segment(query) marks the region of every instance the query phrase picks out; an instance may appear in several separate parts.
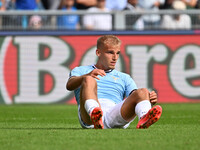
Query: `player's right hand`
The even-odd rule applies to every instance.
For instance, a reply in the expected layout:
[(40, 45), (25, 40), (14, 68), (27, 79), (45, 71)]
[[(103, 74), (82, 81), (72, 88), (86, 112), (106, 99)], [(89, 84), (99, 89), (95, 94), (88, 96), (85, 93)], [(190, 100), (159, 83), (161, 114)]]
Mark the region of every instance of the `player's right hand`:
[(100, 80), (100, 77), (99, 79), (98, 75), (102, 76), (102, 77), (106, 75), (105, 71), (101, 69), (95, 69), (93, 70), (89, 73), (87, 74), (91, 76), (92, 76), (92, 77), (97, 79)]

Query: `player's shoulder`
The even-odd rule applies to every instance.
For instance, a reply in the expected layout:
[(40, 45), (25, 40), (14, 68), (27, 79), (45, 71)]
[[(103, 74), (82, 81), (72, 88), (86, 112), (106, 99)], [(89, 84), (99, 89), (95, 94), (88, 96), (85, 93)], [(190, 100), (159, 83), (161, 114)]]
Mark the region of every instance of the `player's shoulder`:
[(78, 66), (74, 68), (73, 68), (70, 73), (70, 76), (78, 76), (86, 74), (90, 72), (93, 68), (92, 66)]
[(74, 70), (85, 70), (93, 68), (92, 67), (92, 65), (87, 65), (89, 66), (78, 66), (73, 69)]

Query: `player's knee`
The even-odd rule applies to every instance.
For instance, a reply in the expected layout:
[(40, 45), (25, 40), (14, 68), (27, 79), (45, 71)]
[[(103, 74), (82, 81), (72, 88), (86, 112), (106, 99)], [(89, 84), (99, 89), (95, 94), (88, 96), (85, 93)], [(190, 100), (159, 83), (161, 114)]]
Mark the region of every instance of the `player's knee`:
[(148, 96), (149, 94), (149, 92), (147, 88), (141, 88), (137, 90), (139, 96)]
[(89, 86), (90, 87), (97, 86), (97, 82), (96, 81), (93, 77), (89, 76), (87, 76), (83, 77), (82, 87), (83, 86)]
[(137, 103), (144, 100), (148, 100), (149, 98), (149, 93), (148, 89), (144, 88), (139, 88), (141, 89), (138, 89), (132, 93), (132, 95), (136, 101), (136, 103)]

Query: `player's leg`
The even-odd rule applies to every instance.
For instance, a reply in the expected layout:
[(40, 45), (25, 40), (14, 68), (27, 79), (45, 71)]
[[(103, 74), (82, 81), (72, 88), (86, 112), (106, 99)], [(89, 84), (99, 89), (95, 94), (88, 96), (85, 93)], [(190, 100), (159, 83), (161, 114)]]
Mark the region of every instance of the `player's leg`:
[[(151, 115), (149, 114), (151, 110), (151, 104), (149, 98), (149, 92), (146, 88), (142, 88), (137, 90), (132, 93), (131, 94), (125, 101), (122, 106), (121, 110), (121, 114), (123, 118), (127, 121), (130, 121), (134, 119), (136, 115), (137, 115), (139, 119), (142, 118), (142, 119), (139, 123), (142, 125), (144, 122), (149, 125), (146, 127), (148, 127), (159, 119), (162, 112), (162, 109), (160, 109), (161, 107), (156, 106), (152, 109), (156, 108), (155, 109)], [(149, 116), (145, 117), (149, 119), (144, 119), (145, 114)], [(137, 126), (137, 128), (141, 128), (139, 127)], [(156, 120), (155, 118), (156, 115)], [(153, 118), (153, 122), (152, 120)]]
[[(97, 128), (103, 128), (102, 122), (101, 118), (103, 114), (102, 113), (104, 112), (101, 112), (100, 105), (97, 99), (97, 84), (96, 80), (93, 77), (87, 76), (85, 77), (84, 78), (81, 86), (80, 97), (80, 110), (81, 118), (83, 122), (89, 125), (94, 124), (94, 127)], [(100, 127), (98, 127), (99, 125), (100, 122)], [(100, 120), (101, 122), (98, 121)]]
[(136, 128), (140, 129), (147, 128), (153, 124), (154, 123), (158, 121), (161, 116), (162, 112), (162, 107), (158, 105), (155, 106), (149, 110), (146, 114), (141, 117), (136, 127)]
[(137, 104), (143, 101), (145, 101), (142, 103), (146, 103), (143, 105), (145, 105), (147, 110), (148, 110), (152, 107), (151, 106), (149, 99), (149, 93), (147, 89), (143, 88), (139, 89), (138, 89), (132, 92), (130, 96), (126, 99), (122, 106), (121, 111), (122, 117), (127, 121), (131, 121), (136, 115), (135, 109)]

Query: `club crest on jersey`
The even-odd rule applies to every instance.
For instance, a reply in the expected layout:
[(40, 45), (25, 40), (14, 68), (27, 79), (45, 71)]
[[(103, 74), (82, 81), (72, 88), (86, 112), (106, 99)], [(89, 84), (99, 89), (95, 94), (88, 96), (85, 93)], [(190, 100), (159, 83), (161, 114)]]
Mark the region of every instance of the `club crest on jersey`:
[(114, 79), (115, 83), (119, 78), (112, 76), (110, 76)]

